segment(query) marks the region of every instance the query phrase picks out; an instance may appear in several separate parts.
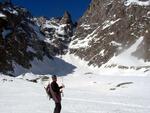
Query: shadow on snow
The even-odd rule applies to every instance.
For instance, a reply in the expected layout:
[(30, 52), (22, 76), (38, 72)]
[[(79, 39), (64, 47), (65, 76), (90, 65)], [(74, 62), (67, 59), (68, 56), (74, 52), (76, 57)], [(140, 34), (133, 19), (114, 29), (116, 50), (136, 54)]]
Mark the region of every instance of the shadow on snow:
[(21, 66), (17, 64), (14, 64), (14, 74), (12, 75), (18, 76), (22, 74), (29, 73), (31, 73), (39, 75), (52, 75), (54, 74), (60, 76), (65, 76), (69, 74), (74, 72), (74, 69), (77, 68), (73, 65), (69, 63), (68, 63), (63, 60), (59, 58), (56, 57), (55, 56), (53, 60), (48, 58), (49, 57), (44, 57), (43, 61), (42, 61), (35, 59), (31, 62), (32, 66), (30, 69), (26, 69)]

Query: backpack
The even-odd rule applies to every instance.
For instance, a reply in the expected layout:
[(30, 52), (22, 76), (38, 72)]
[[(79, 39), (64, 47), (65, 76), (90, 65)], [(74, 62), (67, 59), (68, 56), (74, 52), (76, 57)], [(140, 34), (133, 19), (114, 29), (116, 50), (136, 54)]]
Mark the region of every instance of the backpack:
[(52, 84), (48, 84), (48, 85), (45, 89), (47, 94), (49, 98), (49, 101), (52, 97), (52, 95), (50, 89), (50, 85)]

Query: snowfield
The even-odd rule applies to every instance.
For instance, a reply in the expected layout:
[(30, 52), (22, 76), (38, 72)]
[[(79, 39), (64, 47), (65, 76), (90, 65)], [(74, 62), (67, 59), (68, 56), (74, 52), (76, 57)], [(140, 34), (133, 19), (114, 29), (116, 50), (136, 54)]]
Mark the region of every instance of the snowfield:
[[(150, 77), (130, 77), (108, 76), (101, 76), (90, 74), (84, 74), (86, 75), (78, 76), (71, 75), (63, 77), (63, 81), (66, 87), (64, 91), (64, 96), (62, 102), (63, 107), (62, 109), (62, 113), (118, 113), (150, 113), (150, 96), (149, 98), (150, 90)], [(29, 82), (18, 78), (3, 77), (5, 76), (1, 75), (0, 80), (0, 112), (3, 113), (44, 113), (53, 113), (54, 103), (52, 100), (49, 101), (44, 90), (44, 85), (40, 83), (35, 83)], [(125, 84), (118, 87), (116, 86), (121, 83), (126, 83), (133, 82), (130, 84)], [(62, 78), (58, 78), (60, 84)]]
[[(76, 67), (73, 72), (68, 73), (64, 76), (58, 77), (58, 82), (61, 86), (61, 83), (65, 84), (64, 95), (62, 98), (62, 109), (61, 113), (150, 113), (150, 76), (146, 75), (137, 76), (133, 73), (130, 73), (130, 75), (125, 75), (109, 73), (109, 75), (104, 75), (95, 69), (91, 67), (85, 66), (86, 63), (72, 56), (68, 57), (69, 56), (61, 56), (65, 63), (66, 62), (75, 66)], [(54, 106), (54, 102), (52, 100), (48, 100), (44, 87), (50, 81), (38, 81), (38, 83), (29, 82), (26, 79), (32, 80), (38, 78), (43, 75), (33, 73), (31, 72), (27, 72), (15, 78), (10, 77), (0, 74), (0, 113), (53, 113)], [(61, 71), (65, 71), (65, 65), (61, 65), (63, 70)], [(48, 74), (44, 76), (52, 76)]]

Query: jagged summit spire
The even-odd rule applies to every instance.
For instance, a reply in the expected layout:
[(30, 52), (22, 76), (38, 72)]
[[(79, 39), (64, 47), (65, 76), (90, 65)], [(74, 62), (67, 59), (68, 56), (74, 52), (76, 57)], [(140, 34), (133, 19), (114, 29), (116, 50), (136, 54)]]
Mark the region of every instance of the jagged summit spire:
[(70, 13), (67, 11), (66, 12), (65, 10), (64, 15), (61, 20), (60, 23), (63, 24), (72, 24), (72, 21)]
[(64, 14), (64, 16), (69, 17), (70, 17), (70, 13), (67, 11), (65, 11)]

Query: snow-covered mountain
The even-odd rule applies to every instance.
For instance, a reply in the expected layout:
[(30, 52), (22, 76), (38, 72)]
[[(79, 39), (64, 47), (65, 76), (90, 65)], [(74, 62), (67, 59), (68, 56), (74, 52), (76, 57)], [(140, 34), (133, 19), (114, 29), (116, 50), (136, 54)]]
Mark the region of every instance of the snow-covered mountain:
[[(55, 58), (56, 55), (61, 55), (66, 54), (66, 57), (74, 55), (77, 56), (87, 64), (95, 67), (95, 69), (102, 73), (103, 72), (111, 73), (114, 72), (120, 73), (129, 72), (129, 73), (136, 72), (143, 72), (148, 74), (150, 69), (150, 44), (149, 46), (150, 38), (150, 26), (149, 28), (150, 20), (150, 0), (93, 0), (87, 10), (77, 23), (77, 28), (73, 23), (70, 14), (66, 11), (63, 17), (51, 18), (51, 19), (44, 17), (33, 17), (27, 9), (16, 6), (11, 3), (6, 2), (0, 4), (0, 61), (0, 68), (1, 72), (9, 74), (18, 73), (17, 75), (28, 72), (27, 70), (36, 73), (38, 67), (38, 73), (43, 74), (58, 72), (59, 69), (53, 68), (59, 65), (64, 65), (68, 67), (63, 70), (63, 72), (66, 72), (65, 69), (71, 69), (71, 70), (67, 72), (72, 72), (75, 67), (72, 63), (65, 59)], [(56, 65), (51, 59), (59, 60)], [(40, 67), (43, 66), (44, 68)]]
[(63, 54), (65, 49), (68, 49), (68, 44), (70, 43), (72, 35), (73, 35), (73, 31), (74, 25), (71, 18), (70, 14), (66, 11), (64, 14), (64, 16), (62, 17), (48, 19), (45, 17), (41, 17), (33, 19), (35, 20), (37, 24), (40, 28), (41, 33), (44, 34), (44, 35), (46, 38), (47, 36), (46, 41), (49, 43), (53, 45), (59, 49), (60, 54)]
[(54, 55), (64, 54), (64, 52), (67, 48), (70, 41), (70, 37), (72, 36), (73, 27), (74, 27), (71, 20), (71, 17), (67, 11), (64, 15), (64, 16), (58, 19), (54, 19), (54, 18), (47, 20), (46, 19), (44, 23), (41, 22), (42, 18), (36, 18), (32, 17), (31, 13), (26, 9), (12, 4), (11, 2), (2, 2), (4, 3), (0, 3), (0, 72), (7, 74), (13, 74), (16, 69), (14, 68), (20, 66), (21, 67), (26, 69), (30, 69), (33, 68), (33, 61), (43, 61), (44, 63), (45, 58), (47, 58), (52, 59)]
[(150, 70), (150, 33), (150, 0), (92, 0), (91, 4), (87, 10), (81, 18), (78, 23), (78, 25), (72, 41), (69, 47), (70, 49), (70, 53), (78, 56), (82, 59), (87, 61), (88, 65), (92, 65), (96, 66), (110, 69), (111, 68), (117, 68), (128, 71), (129, 69), (140, 70), (146, 72)]

